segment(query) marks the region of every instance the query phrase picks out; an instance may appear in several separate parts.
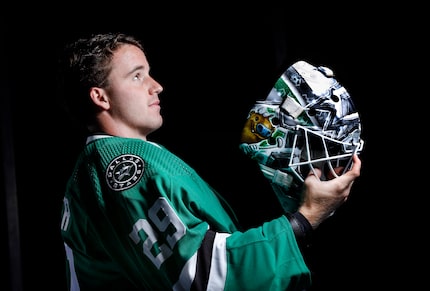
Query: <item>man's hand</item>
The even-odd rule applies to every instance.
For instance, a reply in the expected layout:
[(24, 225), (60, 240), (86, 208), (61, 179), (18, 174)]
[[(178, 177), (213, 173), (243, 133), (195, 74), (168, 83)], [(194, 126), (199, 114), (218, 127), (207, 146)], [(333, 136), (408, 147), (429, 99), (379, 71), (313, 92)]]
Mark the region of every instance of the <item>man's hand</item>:
[(356, 153), (353, 156), (353, 166), (343, 174), (335, 178), (325, 181), (320, 180), (321, 173), (320, 169), (315, 169), (309, 173), (304, 182), (304, 195), (303, 202), (298, 211), (307, 219), (314, 229), (316, 228), (336, 210), (340, 206), (346, 201), (350, 193), (354, 180), (360, 176), (361, 166), (361, 161)]

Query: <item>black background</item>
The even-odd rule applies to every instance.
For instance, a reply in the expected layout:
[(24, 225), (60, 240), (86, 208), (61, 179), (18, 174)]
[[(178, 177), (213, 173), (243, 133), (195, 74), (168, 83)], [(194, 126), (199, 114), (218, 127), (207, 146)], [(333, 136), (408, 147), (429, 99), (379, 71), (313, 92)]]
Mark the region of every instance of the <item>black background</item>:
[[(134, 34), (143, 40), (154, 77), (165, 87), (160, 98), (165, 125), (149, 138), (163, 144), (190, 164), (233, 205), (244, 227), (254, 227), (280, 214), (277, 202), (256, 164), (244, 157), (238, 148), (239, 136), (248, 111), (256, 99), (266, 95), (279, 75), (293, 62), (302, 59), (314, 64), (329, 66), (335, 73), (337, 78), (348, 90), (361, 114), (365, 147), (362, 156), (362, 175), (355, 183), (349, 200), (315, 232), (315, 241), (308, 258), (310, 267), (314, 274), (314, 284), (311, 290), (361, 290), (389, 285), (397, 263), (404, 255), (396, 253), (394, 261), (388, 247), (401, 236), (395, 229), (387, 227), (396, 211), (386, 202), (393, 199), (393, 189), (387, 187), (386, 178), (381, 179), (381, 171), (386, 171), (389, 155), (381, 148), (392, 136), (390, 130), (383, 130), (386, 110), (387, 89), (392, 83), (384, 77), (384, 72), (392, 73), (386, 55), (393, 27), (379, 21), (380, 12), (357, 7), (299, 5), (264, 3), (240, 5), (218, 4), (152, 4), (144, 3), (118, 3), (108, 9), (75, 4), (62, 7), (25, 6), (27, 11), (38, 11), (25, 16), (17, 9), (3, 12), (2, 27), (2, 99), (11, 103), (3, 102), (3, 164), (13, 167), (2, 167), (2, 183), (16, 178), (17, 209), (19, 220), (20, 245), (9, 246), (11, 221), (4, 215), (3, 262), (2, 280), (7, 291), (18, 284), (9, 278), (17, 271), (10, 267), (10, 248), (19, 248), (22, 262), (22, 286), (24, 290), (46, 289), (65, 290), (63, 247), (60, 236), (59, 221), (64, 185), (83, 142), (83, 136), (68, 120), (60, 108), (55, 91), (55, 65), (57, 54), (65, 42), (83, 34), (108, 31), (121, 31)], [(5, 163), (12, 157), (13, 164)], [(3, 208), (13, 212), (4, 203)], [(8, 145), (13, 143), (12, 152)]]

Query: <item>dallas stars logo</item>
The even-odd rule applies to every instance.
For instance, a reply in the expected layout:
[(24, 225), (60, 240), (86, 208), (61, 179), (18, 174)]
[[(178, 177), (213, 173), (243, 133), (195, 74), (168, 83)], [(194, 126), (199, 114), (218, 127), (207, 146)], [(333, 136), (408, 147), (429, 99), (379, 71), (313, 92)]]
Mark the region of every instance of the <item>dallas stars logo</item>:
[(143, 174), (144, 170), (144, 161), (140, 157), (133, 155), (125, 154), (127, 155), (122, 155), (114, 159), (109, 165), (106, 172), (106, 180), (108, 185), (112, 190), (117, 191), (121, 191), (132, 187), (139, 181)]

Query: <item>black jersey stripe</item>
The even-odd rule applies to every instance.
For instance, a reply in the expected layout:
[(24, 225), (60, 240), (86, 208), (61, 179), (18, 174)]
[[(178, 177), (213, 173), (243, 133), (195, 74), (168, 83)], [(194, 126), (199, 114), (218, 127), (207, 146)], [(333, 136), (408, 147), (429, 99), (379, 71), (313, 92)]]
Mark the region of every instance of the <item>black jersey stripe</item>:
[(197, 262), (195, 279), (192, 284), (191, 289), (193, 291), (207, 290), (207, 287), (211, 265), (213, 245), (215, 237), (215, 232), (209, 229), (206, 233), (201, 245), (198, 251), (197, 258)]

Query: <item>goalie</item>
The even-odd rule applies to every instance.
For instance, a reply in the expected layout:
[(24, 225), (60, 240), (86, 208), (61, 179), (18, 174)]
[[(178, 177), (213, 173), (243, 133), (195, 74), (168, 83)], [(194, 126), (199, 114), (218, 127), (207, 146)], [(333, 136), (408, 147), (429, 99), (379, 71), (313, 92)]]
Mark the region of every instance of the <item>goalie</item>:
[[(311, 286), (311, 273), (301, 251), (307, 246), (313, 230), (348, 198), (354, 180), (360, 175), (361, 163), (356, 153), (357, 120), (343, 126), (344, 115), (338, 117), (327, 99), (308, 100), (307, 104), (315, 104), (326, 111), (311, 116), (312, 108), (293, 100), (282, 102), (286, 95), (272, 94), (254, 113), (269, 117), (270, 123), (259, 123), (253, 129), (263, 140), (250, 142), (256, 136), (244, 136), (243, 149), (261, 164), (264, 173), (289, 194), (288, 188), (305, 186), (298, 211), (288, 211), (271, 220), (249, 229), (242, 229), (233, 210), (217, 191), (183, 160), (161, 144), (148, 140), (149, 135), (163, 126), (160, 97), (164, 87), (150, 75), (150, 66), (141, 43), (132, 36), (119, 33), (106, 33), (78, 39), (66, 46), (60, 62), (61, 90), (70, 111), (87, 129), (88, 137), (65, 185), (60, 225), (65, 254), (67, 290), (92, 290), (216, 290), (303, 290)], [(302, 176), (302, 159), (311, 153), (302, 143), (309, 131), (325, 137), (328, 132), (333, 134), (326, 140), (336, 141), (342, 138), (341, 146), (345, 146), (348, 154), (340, 153), (339, 163), (353, 158), (352, 168), (343, 175), (329, 181), (319, 181), (320, 171), (316, 168), (307, 176)], [(316, 130), (324, 119), (328, 120), (326, 127), (329, 132)], [(284, 149), (296, 151), (290, 160)]]

